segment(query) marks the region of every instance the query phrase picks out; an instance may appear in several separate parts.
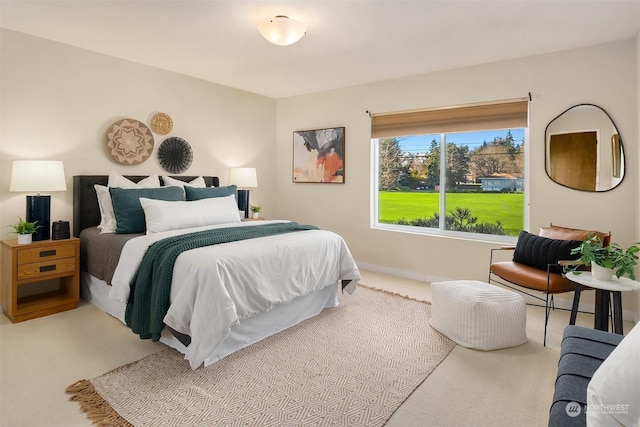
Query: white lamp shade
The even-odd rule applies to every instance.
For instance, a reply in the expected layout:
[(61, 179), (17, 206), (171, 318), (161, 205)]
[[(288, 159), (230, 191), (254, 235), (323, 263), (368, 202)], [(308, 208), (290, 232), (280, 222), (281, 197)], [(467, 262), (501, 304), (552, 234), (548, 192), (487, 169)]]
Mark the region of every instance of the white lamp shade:
[(37, 192), (66, 191), (66, 181), (64, 172), (63, 161), (31, 160), (14, 160), (12, 166), (12, 171), (9, 191), (14, 192)]
[(273, 18), (263, 21), (259, 24), (258, 28), (263, 37), (273, 44), (284, 46), (290, 45), (300, 40), (304, 35), (306, 31), (306, 26), (301, 22), (291, 19), (286, 16), (279, 15)]
[(253, 188), (258, 186), (257, 181), (257, 176), (255, 168), (230, 168), (229, 180), (230, 184), (235, 185), (241, 188)]

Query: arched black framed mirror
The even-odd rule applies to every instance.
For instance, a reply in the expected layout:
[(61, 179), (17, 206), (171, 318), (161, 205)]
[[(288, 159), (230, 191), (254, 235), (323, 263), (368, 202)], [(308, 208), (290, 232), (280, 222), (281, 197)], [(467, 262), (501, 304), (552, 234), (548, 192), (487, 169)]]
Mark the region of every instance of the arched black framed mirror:
[(566, 110), (551, 121), (545, 129), (545, 168), (548, 176), (555, 182), (563, 186), (579, 190), (597, 192), (608, 191), (618, 186), (623, 180), (625, 173), (625, 155), (621, 136), (613, 120), (605, 110), (598, 106), (591, 104), (578, 104)]

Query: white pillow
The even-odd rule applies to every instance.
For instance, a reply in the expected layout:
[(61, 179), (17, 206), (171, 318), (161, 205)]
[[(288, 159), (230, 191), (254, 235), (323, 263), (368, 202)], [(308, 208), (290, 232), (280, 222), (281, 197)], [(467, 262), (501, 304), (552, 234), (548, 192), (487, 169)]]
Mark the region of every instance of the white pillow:
[(143, 179), (137, 183), (135, 183), (114, 171), (112, 171), (109, 176), (108, 183), (108, 187), (117, 187), (126, 189), (137, 188), (159, 188), (160, 186), (159, 175), (151, 175)]
[(177, 186), (183, 188), (186, 183), (190, 186), (200, 188), (206, 188), (206, 184), (204, 178), (200, 176), (187, 183), (183, 181), (166, 176), (163, 175), (162, 178), (165, 186)]
[(97, 228), (100, 230), (100, 233), (114, 233), (116, 228), (116, 220), (110, 194), (108, 187), (96, 184), (93, 186), (95, 188), (101, 215), (101, 221)]
[(241, 222), (234, 194), (226, 197), (209, 198), (193, 201), (167, 201), (144, 198), (140, 198), (140, 202), (145, 214), (147, 235), (163, 231), (218, 224)]
[(640, 327), (637, 323), (595, 372), (587, 387), (587, 426), (607, 426), (611, 425), (640, 426)]
[(108, 187), (116, 187), (128, 189), (133, 188), (160, 188), (159, 175), (151, 175), (136, 183), (128, 179), (117, 173), (112, 171), (109, 176), (108, 182), (108, 186), (94, 185), (98, 201), (99, 208), (101, 215), (101, 221), (97, 228), (99, 229), (101, 234), (106, 233), (114, 233), (117, 225), (110, 194)]

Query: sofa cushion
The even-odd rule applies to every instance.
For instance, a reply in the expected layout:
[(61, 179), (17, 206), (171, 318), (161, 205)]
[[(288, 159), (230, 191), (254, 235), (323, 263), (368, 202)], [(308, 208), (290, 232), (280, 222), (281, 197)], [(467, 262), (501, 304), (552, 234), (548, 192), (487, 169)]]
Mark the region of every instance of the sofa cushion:
[(574, 337), (566, 337), (562, 343), (562, 356), (569, 354), (583, 355), (603, 361), (607, 358), (617, 343)]
[(574, 375), (583, 376), (590, 379), (604, 360), (597, 357), (590, 357), (592, 356), (576, 353), (569, 353), (572, 357), (562, 357), (559, 362), (557, 373), (557, 379), (564, 375)]
[(609, 332), (596, 329), (592, 329), (574, 325), (570, 325), (564, 328), (563, 341), (567, 338), (580, 338), (593, 341), (607, 343), (613, 346), (617, 346), (622, 340), (623, 336), (617, 334), (613, 334)]
[(587, 418), (587, 405), (588, 401), (587, 390), (589, 383), (602, 364), (622, 340), (623, 336), (603, 331), (571, 325), (565, 328), (561, 347), (558, 371), (554, 391), (553, 402), (550, 410), (549, 427), (560, 427), (585, 426)]

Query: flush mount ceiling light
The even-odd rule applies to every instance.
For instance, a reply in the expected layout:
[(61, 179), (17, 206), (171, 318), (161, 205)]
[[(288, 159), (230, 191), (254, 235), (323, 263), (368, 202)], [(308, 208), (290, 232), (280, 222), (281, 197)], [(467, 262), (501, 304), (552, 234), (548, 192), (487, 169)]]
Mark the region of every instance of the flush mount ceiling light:
[(279, 15), (275, 17), (261, 22), (258, 26), (258, 28), (263, 37), (273, 44), (284, 46), (290, 45), (300, 40), (306, 32), (306, 28), (304, 24), (300, 22), (283, 15)]

